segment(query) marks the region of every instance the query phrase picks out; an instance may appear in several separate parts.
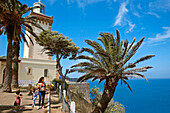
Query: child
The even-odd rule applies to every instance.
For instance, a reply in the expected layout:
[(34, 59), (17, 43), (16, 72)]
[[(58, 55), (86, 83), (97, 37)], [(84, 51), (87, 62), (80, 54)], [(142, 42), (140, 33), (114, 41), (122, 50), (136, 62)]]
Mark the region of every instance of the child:
[(22, 96), (22, 94), (20, 94), (20, 90), (17, 90), (16, 93), (16, 101), (14, 103), (15, 108), (14, 108), (13, 112), (17, 112), (16, 109), (19, 108), (19, 110), (22, 110), (20, 107), (21, 100)]
[(32, 97), (33, 103), (32, 107), (35, 107), (35, 101), (37, 98), (37, 92), (34, 87), (32, 90)]

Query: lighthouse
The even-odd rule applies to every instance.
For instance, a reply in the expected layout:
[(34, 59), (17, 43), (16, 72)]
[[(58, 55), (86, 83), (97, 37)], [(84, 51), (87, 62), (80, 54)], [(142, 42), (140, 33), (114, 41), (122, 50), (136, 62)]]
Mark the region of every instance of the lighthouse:
[[(27, 42), (28, 40), (28, 46), (25, 42), (24, 45), (24, 49), (23, 58), (38, 59), (51, 60), (51, 57), (46, 54), (44, 53), (46, 52), (42, 52), (43, 48), (43, 47), (37, 44), (35, 40), (35, 37), (32, 36), (26, 31), (29, 36), (29, 38), (30, 36), (34, 44), (32, 44), (28, 37), (28, 36), (26, 36)], [(51, 30), (51, 29), (53, 22), (53, 16), (49, 16), (45, 15), (45, 10), (46, 6), (41, 2), (41, 0), (39, 0), (39, 1), (34, 3), (33, 5), (34, 7), (39, 6), (38, 8), (34, 8), (29, 15), (30, 16), (36, 16), (37, 18), (37, 20), (36, 20), (39, 25), (45, 29), (43, 30)], [(34, 31), (37, 35), (38, 36), (42, 31), (42, 30), (33, 26), (32, 27)]]

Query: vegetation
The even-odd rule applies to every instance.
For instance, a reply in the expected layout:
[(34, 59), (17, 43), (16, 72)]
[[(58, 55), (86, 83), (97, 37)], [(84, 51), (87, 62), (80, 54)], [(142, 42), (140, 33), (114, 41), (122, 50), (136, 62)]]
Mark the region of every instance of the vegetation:
[(79, 96), (79, 97), (84, 98), (85, 96), (85, 95), (82, 91), (78, 90), (81, 88), (77, 86), (76, 86), (73, 91), (73, 92)]
[[(108, 106), (105, 111), (104, 113), (125, 113), (125, 109), (123, 105), (117, 102), (113, 102), (115, 101), (112, 99), (111, 100), (108, 105)], [(101, 98), (102, 97), (102, 93), (103, 93), (101, 89), (95, 86), (95, 88), (91, 88), (90, 94), (91, 94), (92, 99), (91, 100), (93, 105), (96, 106), (98, 102)]]
[(18, 39), (17, 38), (15, 42), (14, 40), (13, 47), (13, 63), (14, 61), (13, 66), (13, 71), (12, 82), (12, 86), (13, 88), (17, 88), (18, 86), (18, 69), (19, 69), (18, 65), (19, 61), (19, 57), (20, 43)]
[[(63, 88), (63, 81), (60, 79), (53, 79), (53, 82), (55, 82), (56, 86), (58, 82), (60, 86), (61, 85)], [(67, 90), (69, 86), (69, 83), (68, 85), (66, 81), (65, 84), (65, 90)]]
[[(104, 90), (102, 93), (92, 89), (93, 93), (92, 95), (96, 95), (92, 102), (95, 106), (93, 113), (108, 112), (114, 111), (114, 113), (118, 105), (121, 111), (125, 108), (118, 103), (113, 103), (112, 97), (114, 96), (115, 90), (118, 84), (119, 80), (123, 83), (127, 85), (128, 88), (132, 91), (130, 86), (126, 81), (131, 77), (135, 77), (137, 76), (142, 77), (147, 80), (145, 76), (140, 72), (144, 72), (153, 67), (147, 66), (139, 68), (140, 67), (136, 67), (138, 63), (149, 59), (155, 56), (153, 55), (149, 55), (142, 57), (138, 60), (132, 63), (128, 62), (137, 51), (143, 42), (144, 38), (143, 38), (135, 44), (135, 37), (130, 45), (127, 40), (123, 41), (120, 41), (120, 35), (118, 29), (116, 32), (117, 36), (115, 37), (110, 33), (101, 33), (98, 39), (102, 44), (101, 46), (97, 41), (86, 40), (84, 41), (93, 49), (84, 47), (79, 53), (88, 52), (91, 56), (82, 55), (76, 56), (79, 49), (73, 41), (55, 31), (43, 31), (39, 37), (35, 34), (31, 26), (35, 26), (42, 30), (44, 29), (36, 23), (36, 16), (31, 16), (23, 17), (23, 15), (37, 7), (28, 7), (25, 3), (24, 5), (17, 0), (0, 0), (0, 35), (7, 35), (8, 46), (7, 47), (7, 55), (5, 76), (5, 80), (3, 86), (3, 91), (7, 92), (11, 92), (11, 84), (12, 78), (14, 83), (12, 83), (13, 87), (18, 87), (18, 59), (19, 55), (20, 43), (22, 40), (27, 43), (26, 36), (33, 43), (30, 36), (26, 32), (27, 29), (28, 33), (35, 37), (39, 45), (44, 47), (43, 51), (50, 56), (56, 56), (56, 63), (57, 63), (56, 67), (58, 72), (62, 79), (62, 83), (63, 85), (62, 89), (65, 89), (65, 80), (67, 73), (75, 72), (86, 73), (78, 79), (78, 82), (82, 82), (89, 79), (92, 79), (92, 81), (99, 79), (99, 83), (105, 80)], [(79, 63), (75, 65), (73, 65), (71, 70), (66, 70), (64, 75), (63, 72), (63, 68), (61, 64), (61, 59), (67, 59), (67, 58), (76, 60), (80, 59), (87, 60)], [(11, 76), (12, 72), (12, 63), (14, 60), (14, 67), (13, 78)]]
[(39, 45), (44, 47), (43, 51), (50, 56), (54, 56), (55, 54), (56, 58), (56, 63), (57, 63), (56, 67), (58, 72), (62, 79), (63, 85), (62, 89), (65, 89), (65, 82), (66, 74), (67, 76), (69, 70), (67, 69), (65, 72), (65, 74), (63, 74), (63, 68), (61, 64), (61, 59), (65, 59), (67, 58), (72, 59), (76, 56), (79, 49), (79, 47), (76, 47), (76, 44), (72, 42), (72, 40), (67, 37), (64, 36), (55, 31), (42, 31), (44, 32), (40, 33), (39, 38), (36, 38), (36, 40)]
[(102, 96), (96, 105), (95, 109), (94, 109), (93, 113), (97, 113), (104, 112), (108, 106), (109, 103), (114, 95), (115, 90), (118, 84), (119, 79), (120, 80), (122, 85), (122, 83), (126, 84), (128, 88), (132, 91), (127, 81), (129, 77), (135, 77), (137, 76), (145, 78), (147, 80), (145, 76), (140, 73), (140, 72), (144, 72), (153, 67), (149, 66), (139, 68), (135, 68), (137, 64), (141, 62), (149, 59), (153, 57), (155, 55), (148, 55), (141, 58), (135, 62), (134, 63), (130, 63), (128, 62), (137, 51), (141, 45), (144, 39), (144, 37), (139, 41), (135, 44), (135, 37), (130, 45), (127, 40), (123, 41), (120, 41), (120, 35), (118, 30), (116, 30), (116, 32), (117, 36), (115, 37), (110, 33), (101, 33), (99, 38), (97, 39), (104, 45), (100, 45), (98, 42), (89, 40), (85, 40), (85, 41), (88, 45), (92, 47), (92, 49), (90, 48), (82, 48), (81, 53), (83, 52), (87, 52), (90, 54), (89, 56), (83, 55), (78, 56), (74, 59), (81, 59), (86, 60), (85, 62), (81, 62), (77, 64), (72, 66), (72, 70), (69, 71), (71, 72), (75, 72), (86, 73), (78, 79), (78, 82), (82, 82), (89, 79), (92, 79), (92, 81), (99, 79), (99, 83), (100, 83), (105, 80), (104, 90)]
[[(30, 36), (25, 32), (27, 28), (28, 34), (29, 32), (32, 36), (37, 37), (37, 36), (33, 31), (32, 26), (31, 28), (30, 24), (43, 30), (42, 27), (37, 24), (35, 19), (37, 18), (34, 16), (30, 16), (24, 17), (22, 16), (31, 10), (33, 10), (33, 7), (32, 7), (28, 7), (25, 3), (24, 5), (20, 2), (17, 0), (1, 0), (0, 3), (0, 36), (3, 32), (5, 36), (6, 33), (7, 35), (8, 44), (7, 51), (7, 58), (6, 65), (5, 80), (3, 86), (3, 91), (11, 92), (11, 82), (12, 64), (12, 56), (13, 58), (12, 51), (12, 44), (13, 40), (18, 43), (15, 43), (17, 47), (14, 49), (18, 49), (16, 50), (19, 51), (19, 42), (23, 41), (21, 40), (23, 39), (27, 44), (26, 36), (32, 41)], [(15, 64), (14, 67), (14, 72), (15, 70), (13, 77), (13, 86), (16, 87), (18, 86), (18, 77), (15, 77), (19, 75), (18, 74), (18, 52), (15, 53), (16, 57), (14, 57)], [(36, 7), (34, 7), (34, 8), (38, 8)]]
[(51, 90), (55, 89), (54, 88), (54, 84), (47, 84), (46, 87)]
[(35, 88), (31, 85), (33, 84), (28, 84), (27, 90), (29, 91), (28, 95), (32, 95), (32, 89)]

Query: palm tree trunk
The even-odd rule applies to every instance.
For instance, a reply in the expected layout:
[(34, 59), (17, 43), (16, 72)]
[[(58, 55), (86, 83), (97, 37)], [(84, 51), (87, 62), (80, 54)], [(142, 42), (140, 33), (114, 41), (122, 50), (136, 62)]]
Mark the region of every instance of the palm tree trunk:
[(18, 61), (19, 56), (20, 44), (18, 39), (14, 42), (13, 47), (13, 63), (14, 61), (13, 67), (13, 71), (12, 82), (12, 86), (13, 88), (17, 88), (18, 86), (18, 67), (19, 59)]
[(92, 113), (104, 113), (104, 112), (106, 109), (109, 103), (114, 95), (115, 90), (118, 84), (118, 80), (115, 80), (115, 82), (112, 82), (112, 86), (110, 85), (111, 86), (105, 85), (105, 86), (102, 96), (95, 108)]
[(5, 78), (3, 86), (3, 91), (6, 92), (11, 92), (11, 87), (12, 73), (12, 43), (13, 37), (14, 27), (13, 26), (9, 26), (9, 29), (7, 31), (7, 37), (8, 41), (7, 52), (6, 67)]

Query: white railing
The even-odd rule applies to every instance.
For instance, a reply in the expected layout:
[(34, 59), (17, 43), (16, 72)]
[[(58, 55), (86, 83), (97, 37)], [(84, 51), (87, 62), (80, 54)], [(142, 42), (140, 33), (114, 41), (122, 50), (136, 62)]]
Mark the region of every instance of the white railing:
[[(36, 80), (19, 80), (18, 83), (19, 81), (19, 86), (25, 86), (26, 87), (30, 84), (33, 86), (37, 86), (35, 85), (39, 82)], [(50, 84), (50, 82), (47, 82), (45, 81), (46, 84)]]

